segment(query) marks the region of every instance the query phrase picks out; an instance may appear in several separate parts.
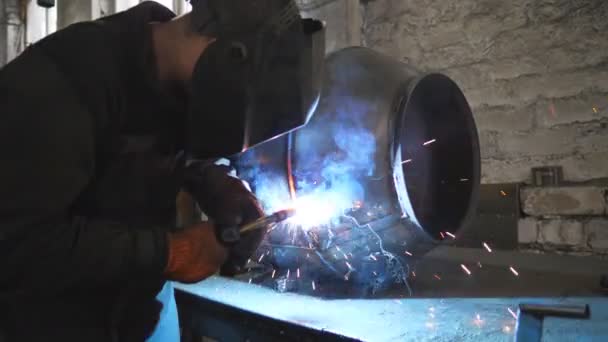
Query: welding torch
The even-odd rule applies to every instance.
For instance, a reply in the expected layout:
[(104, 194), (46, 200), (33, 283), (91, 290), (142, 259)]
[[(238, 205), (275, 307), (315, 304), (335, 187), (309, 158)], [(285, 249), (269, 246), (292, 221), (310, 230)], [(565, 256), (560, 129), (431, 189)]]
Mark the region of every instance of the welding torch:
[(243, 225), (239, 227), (239, 233), (242, 234), (247, 232), (256, 230), (263, 229), (272, 225), (282, 222), (291, 217), (295, 215), (295, 209), (285, 209), (273, 213), (269, 215), (262, 217), (250, 223)]

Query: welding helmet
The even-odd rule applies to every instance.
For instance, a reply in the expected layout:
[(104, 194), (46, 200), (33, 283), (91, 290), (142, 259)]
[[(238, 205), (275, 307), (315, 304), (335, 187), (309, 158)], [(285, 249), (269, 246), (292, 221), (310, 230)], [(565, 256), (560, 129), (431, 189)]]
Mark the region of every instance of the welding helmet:
[(294, 0), (192, 0), (192, 24), (196, 32), (215, 39), (201, 55), (194, 68), (191, 85), (191, 98), (186, 130), (186, 148), (190, 154), (198, 158), (209, 158), (229, 156), (303, 126), (309, 121), (316, 107), (321, 87), (322, 64), (324, 57), (324, 23), (310, 19), (302, 19)]

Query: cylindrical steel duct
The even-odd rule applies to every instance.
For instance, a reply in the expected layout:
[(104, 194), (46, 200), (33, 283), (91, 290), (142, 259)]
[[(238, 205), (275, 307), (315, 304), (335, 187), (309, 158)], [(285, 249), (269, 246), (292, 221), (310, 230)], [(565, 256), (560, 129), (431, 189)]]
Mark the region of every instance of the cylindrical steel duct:
[[(444, 75), (435, 73), (425, 74), (368, 48), (357, 47), (340, 50), (328, 56), (326, 60), (324, 83), (319, 105), (311, 122), (305, 127), (286, 136), (263, 144), (237, 157), (237, 168), (242, 177), (249, 182), (264, 204), (273, 201), (286, 204), (294, 196), (317, 182), (329, 187), (337, 180), (327, 179), (327, 167), (333, 167), (332, 174), (348, 173), (348, 180), (356, 183), (357, 187), (351, 195), (375, 210), (367, 220), (363, 216), (362, 223), (392, 217), (419, 228), (435, 239), (445, 232), (455, 233), (462, 227), (474, 210), (480, 180), (480, 161), (478, 137), (472, 113), (462, 92), (454, 82)], [(262, 189), (269, 181), (273, 190)]]

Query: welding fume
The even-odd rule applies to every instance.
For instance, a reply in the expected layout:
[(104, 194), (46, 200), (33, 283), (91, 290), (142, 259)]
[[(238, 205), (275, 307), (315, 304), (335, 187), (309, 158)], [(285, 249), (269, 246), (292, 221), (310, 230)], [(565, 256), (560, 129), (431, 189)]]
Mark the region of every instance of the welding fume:
[(303, 293), (320, 296), (375, 296), (396, 286), (410, 291), (407, 280), (411, 275), (410, 258), (423, 254), (448, 234), (454, 235), (469, 219), (475, 208), (480, 177), (479, 142), (471, 110), (462, 92), (449, 77), (436, 73), (425, 73), (367, 48), (353, 47), (334, 52), (325, 59), (320, 101), (312, 119), (306, 126), (285, 136), (267, 142), (237, 156), (234, 161), (239, 175), (248, 183), (268, 214), (285, 209), (293, 209), (293, 216), (274, 224), (247, 266), (249, 271), (242, 279), (282, 291)]

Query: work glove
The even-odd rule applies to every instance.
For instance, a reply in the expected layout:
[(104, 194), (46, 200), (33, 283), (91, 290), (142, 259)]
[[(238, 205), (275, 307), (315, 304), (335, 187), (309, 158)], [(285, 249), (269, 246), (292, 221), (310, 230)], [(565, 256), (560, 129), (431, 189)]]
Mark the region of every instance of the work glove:
[(216, 273), (225, 262), (228, 255), (227, 249), (217, 241), (213, 225), (208, 222), (201, 222), (185, 229), (181, 231), (168, 233), (168, 258), (166, 267), (164, 273), (168, 279), (186, 283), (194, 283), (202, 280)]
[(241, 180), (230, 174), (232, 170), (229, 166), (201, 162), (192, 164), (186, 168), (184, 179), (185, 190), (190, 193), (201, 209), (211, 220), (215, 226), (218, 240), (229, 249), (229, 256), (227, 262), (221, 267), (221, 274), (231, 276), (239, 272), (245, 265), (250, 256), (254, 253), (265, 235), (265, 229), (239, 234), (239, 226), (256, 220), (264, 215), (262, 210), (256, 198)]

